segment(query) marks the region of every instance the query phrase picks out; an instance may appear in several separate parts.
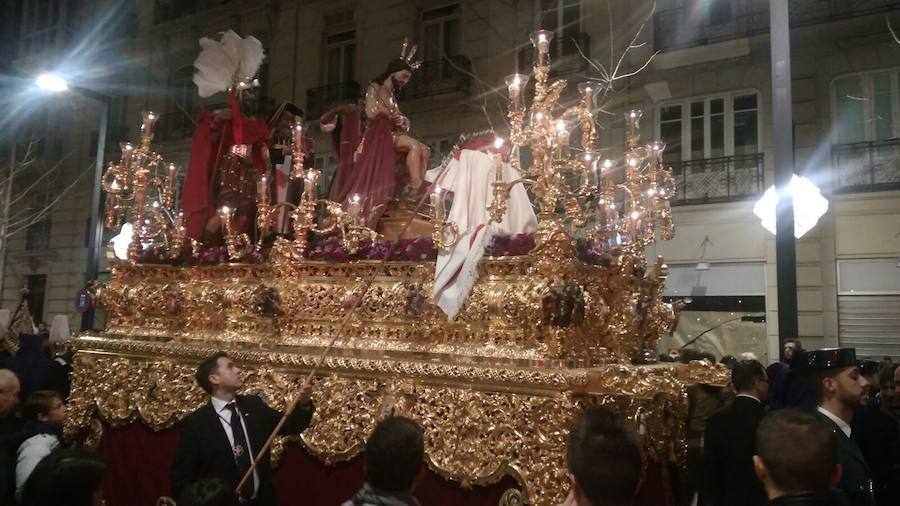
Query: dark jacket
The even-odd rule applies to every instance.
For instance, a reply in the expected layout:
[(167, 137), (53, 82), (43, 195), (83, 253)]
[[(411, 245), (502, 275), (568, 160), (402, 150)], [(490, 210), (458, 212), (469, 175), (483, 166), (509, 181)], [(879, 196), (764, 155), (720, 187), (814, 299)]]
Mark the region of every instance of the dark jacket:
[(875, 497), (879, 505), (900, 505), (900, 431), (897, 423), (889, 414), (885, 413), (877, 403), (872, 403), (855, 414), (852, 424), (852, 437), (856, 442), (866, 462), (871, 470), (875, 488)]
[(871, 472), (856, 442), (845, 434), (835, 422), (817, 411), (818, 416), (828, 424), (837, 436), (838, 446), (838, 461), (842, 466), (843, 470), (840, 481), (836, 488), (843, 493), (849, 506), (872, 506), (876, 504), (873, 495), (873, 484), (871, 480)]
[[(195, 481), (207, 478), (219, 478), (236, 487), (241, 479), (227, 435), (211, 402), (209, 402), (183, 419), (181, 438), (177, 447), (175, 461), (170, 473), (172, 497), (178, 497), (186, 486)], [(237, 396), (236, 400), (239, 411), (243, 414), (248, 436), (248, 441), (253, 452), (259, 452), (281, 418), (282, 413), (269, 407), (257, 396)], [(260, 505), (274, 505), (276, 500), (269, 455), (261, 459), (257, 469), (259, 480), (259, 489), (254, 503)], [(282, 435), (295, 435), (301, 432), (309, 425), (314, 408), (310, 406), (298, 406), (278, 432)]]
[(23, 425), (23, 421), (11, 413), (5, 417), (0, 417), (0, 505), (14, 504), (15, 478), (17, 441)]
[(755, 436), (757, 427), (765, 414), (765, 410), (760, 402), (748, 397), (738, 396), (730, 405), (712, 415), (707, 422), (704, 441), (704, 476), (701, 497), (704, 503), (713, 506), (757, 506), (766, 503), (765, 491), (753, 471), (752, 457), (755, 452)]
[(785, 495), (767, 502), (768, 506), (846, 506), (847, 504), (842, 494), (834, 490), (830, 490), (822, 492), (804, 492)]
[(419, 506), (419, 502), (409, 493), (395, 493), (377, 489), (367, 483), (350, 499), (340, 506)]
[(7, 361), (7, 367), (17, 375), (21, 387), (19, 397), (23, 402), (32, 393), (39, 390), (50, 389), (50, 378), (51, 360), (46, 357), (40, 347), (43, 336), (31, 334), (21, 334), (19, 338), (19, 348), (14, 357)]

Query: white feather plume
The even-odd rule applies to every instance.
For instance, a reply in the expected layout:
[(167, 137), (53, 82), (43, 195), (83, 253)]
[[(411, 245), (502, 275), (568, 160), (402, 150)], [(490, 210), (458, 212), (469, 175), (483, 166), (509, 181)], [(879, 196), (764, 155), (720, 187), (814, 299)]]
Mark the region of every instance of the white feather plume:
[(261, 42), (253, 36), (242, 38), (233, 31), (229, 30), (222, 34), (221, 42), (206, 38), (200, 39), (201, 51), (194, 63), (196, 71), (193, 80), (198, 87), (200, 97), (208, 97), (220, 92), (226, 91), (238, 81), (248, 81), (254, 77), (258, 71), (264, 58), (264, 52)]

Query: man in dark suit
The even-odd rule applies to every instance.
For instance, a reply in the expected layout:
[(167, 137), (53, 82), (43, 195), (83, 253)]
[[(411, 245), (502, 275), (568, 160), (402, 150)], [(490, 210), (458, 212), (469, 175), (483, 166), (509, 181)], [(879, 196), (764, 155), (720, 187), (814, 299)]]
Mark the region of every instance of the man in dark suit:
[(730, 405), (713, 414), (707, 422), (704, 435), (704, 476), (701, 497), (703, 504), (717, 506), (756, 506), (766, 503), (765, 491), (754, 474), (752, 457), (755, 453), (755, 442), (756, 430), (765, 413), (762, 403), (766, 398), (768, 391), (768, 382), (765, 370), (757, 360), (738, 362), (731, 371), (732, 383), (737, 395)]
[(837, 487), (844, 495), (850, 506), (872, 506), (876, 504), (871, 472), (853, 436), (850, 425), (854, 417), (854, 413), (862, 407), (864, 398), (867, 394), (868, 383), (860, 373), (854, 348), (840, 348), (801, 352), (795, 363), (800, 369), (800, 373), (806, 380), (810, 390), (816, 395), (818, 404), (817, 411), (820, 417), (828, 423), (837, 437), (838, 445), (838, 462), (842, 465), (843, 472)]
[[(186, 417), (182, 422), (182, 432), (170, 476), (173, 496), (177, 498), (190, 483), (204, 478), (219, 478), (236, 488), (251, 465), (256, 453), (261, 449), (283, 415), (266, 405), (259, 396), (235, 395), (243, 384), (240, 370), (224, 352), (218, 352), (201, 362), (195, 375), (197, 382), (210, 396), (209, 402)], [(266, 454), (240, 492), (242, 502), (260, 506), (275, 505), (276, 499), (269, 458)], [(305, 383), (301, 388), (297, 407), (279, 431), (283, 435), (296, 434), (304, 430), (310, 422), (314, 408), (311, 402), (311, 387)]]

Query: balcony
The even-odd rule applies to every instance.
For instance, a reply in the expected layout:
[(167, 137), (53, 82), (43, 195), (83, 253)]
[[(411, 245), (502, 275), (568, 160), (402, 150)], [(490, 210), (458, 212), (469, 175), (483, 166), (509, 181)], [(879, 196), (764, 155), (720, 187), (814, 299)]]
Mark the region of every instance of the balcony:
[(402, 90), (399, 96), (401, 100), (419, 98), (460, 91), (468, 94), (471, 81), (471, 61), (465, 56), (458, 55), (441, 59), (424, 62), (420, 68), (415, 71), (409, 82)]
[[(768, 0), (715, 0), (707, 3), (700, 9), (683, 7), (659, 12), (654, 15), (654, 46), (656, 50), (667, 51), (710, 44), (767, 33), (769, 28)], [(895, 0), (790, 0), (790, 24), (793, 28), (881, 13), (900, 9), (900, 3)]]
[(359, 84), (354, 81), (346, 81), (338, 83), (310, 89), (307, 92), (307, 120), (317, 119), (330, 109), (340, 104), (356, 102), (360, 95)]
[(671, 164), (677, 192), (672, 200), (672, 205), (685, 205), (743, 200), (761, 194), (763, 185), (763, 153), (680, 162)]
[(878, 141), (836, 145), (832, 147), (832, 162), (834, 193), (842, 193), (878, 191), (900, 188), (900, 138)]
[(159, 142), (165, 142), (185, 139), (192, 136), (195, 128), (194, 119), (199, 111), (199, 109), (193, 109), (188, 115), (183, 111), (177, 111), (161, 114), (155, 126), (154, 133), (155, 140)]

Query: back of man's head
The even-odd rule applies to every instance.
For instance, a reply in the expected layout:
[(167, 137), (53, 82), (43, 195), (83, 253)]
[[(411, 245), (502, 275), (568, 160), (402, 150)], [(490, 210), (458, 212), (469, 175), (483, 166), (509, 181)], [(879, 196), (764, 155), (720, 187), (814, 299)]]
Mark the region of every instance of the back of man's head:
[[(769, 490), (772, 485), (784, 494), (808, 491), (824, 491), (830, 489), (836, 480), (835, 473), (837, 442), (834, 432), (821, 420), (813, 414), (797, 409), (785, 409), (772, 412), (764, 417), (756, 432), (756, 446), (757, 454), (754, 460), (757, 474)], [(760, 460), (764, 470), (760, 466)]]
[(409, 492), (422, 468), (424, 460), (424, 437), (422, 429), (413, 421), (406, 417), (388, 417), (375, 427), (366, 444), (366, 472), (368, 484), (375, 488), (389, 492), (402, 493)]
[(568, 446), (568, 462), (569, 472), (574, 476), (577, 487), (592, 506), (619, 506), (631, 504), (638, 487), (641, 470), (641, 458), (640, 449), (634, 432), (624, 425), (620, 417), (613, 412), (604, 408), (595, 407), (587, 409), (579, 415), (570, 431)]
[(735, 364), (731, 371), (731, 379), (735, 392), (746, 392), (752, 389), (756, 381), (767, 378), (766, 372), (761, 363), (755, 360), (742, 360)]

